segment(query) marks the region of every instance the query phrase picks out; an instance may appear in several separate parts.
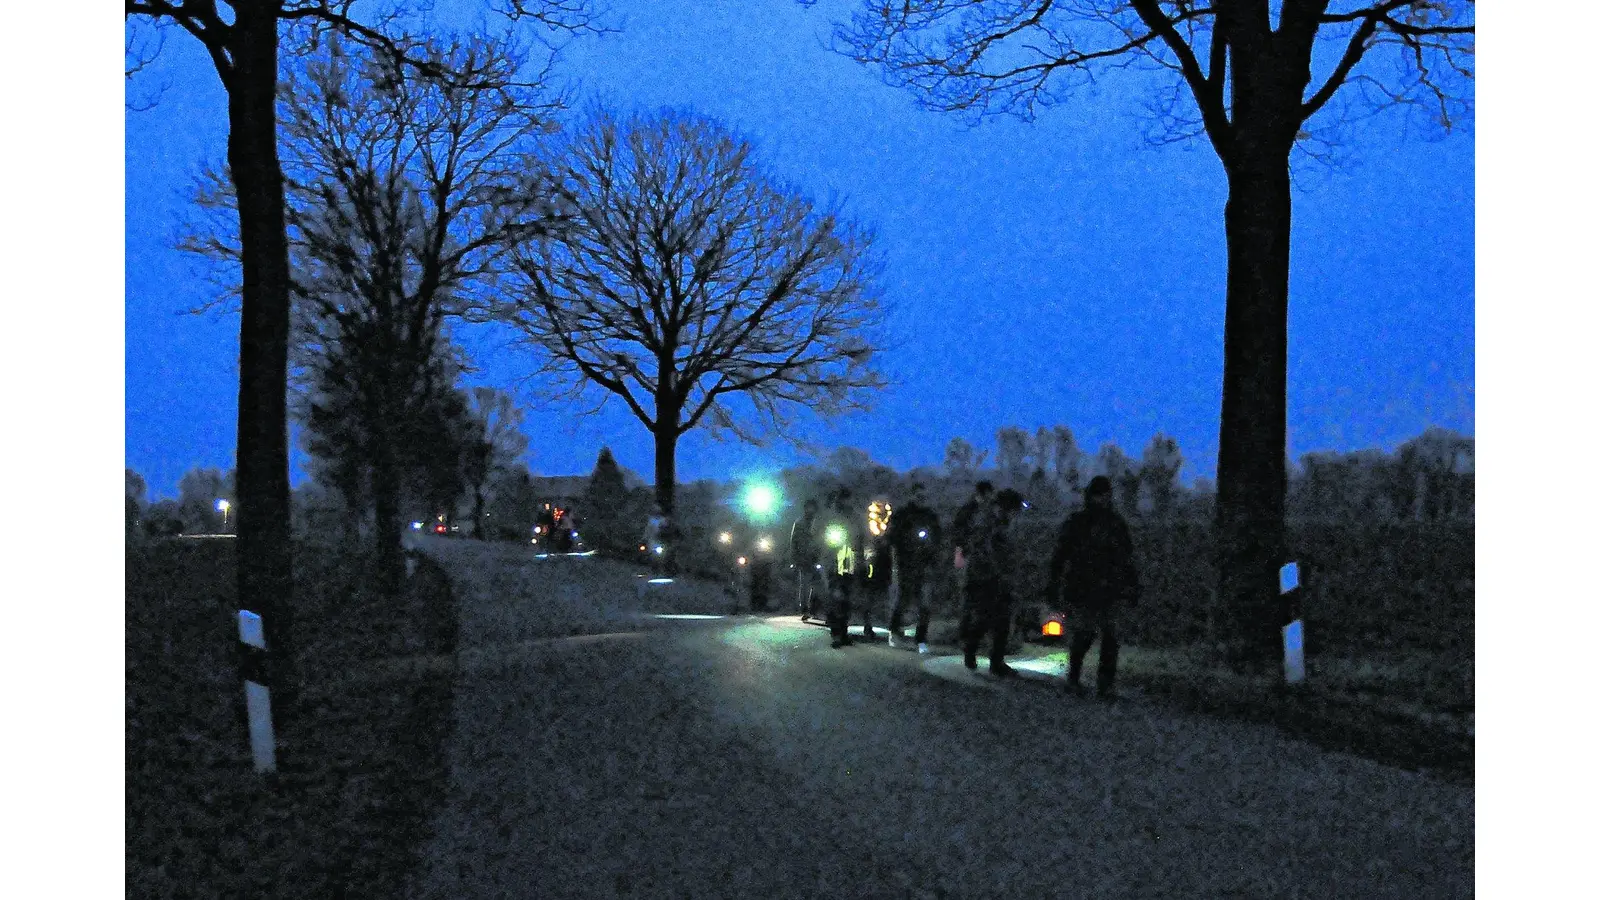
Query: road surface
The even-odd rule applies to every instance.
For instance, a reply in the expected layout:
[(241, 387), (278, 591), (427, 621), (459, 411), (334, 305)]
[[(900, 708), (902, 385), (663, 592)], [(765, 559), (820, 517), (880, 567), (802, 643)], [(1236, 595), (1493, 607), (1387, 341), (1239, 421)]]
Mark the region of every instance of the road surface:
[(593, 559), (553, 557), (541, 561), (518, 549), (439, 540), (428, 547), (451, 572), (462, 608), (461, 651), (448, 803), (438, 815), (410, 896), (426, 898), (789, 897), (977, 898), (1468, 897), (1473, 891), (1473, 789), (1302, 744), (1266, 727), (1210, 719), (1135, 700), (1113, 706), (1064, 696), (1038, 683), (1000, 682), (964, 671), (957, 656), (925, 657), (880, 645), (830, 649), (825, 631), (790, 617), (659, 618), (671, 614), (716, 614), (723, 601), (714, 589), (680, 583), (647, 587), (624, 566)]

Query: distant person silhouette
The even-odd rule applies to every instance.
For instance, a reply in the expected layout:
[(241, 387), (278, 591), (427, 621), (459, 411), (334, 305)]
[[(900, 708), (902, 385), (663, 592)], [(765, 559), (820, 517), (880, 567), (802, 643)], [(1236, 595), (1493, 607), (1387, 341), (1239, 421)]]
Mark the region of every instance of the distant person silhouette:
[(822, 566), (825, 546), (820, 505), (814, 497), (805, 501), (802, 515), (791, 527), (789, 550), (789, 564), (794, 569), (797, 607), (802, 622), (822, 621), (821, 597), (826, 593), (826, 581)]
[(832, 637), (832, 646), (837, 648), (854, 644), (847, 629), (853, 601), (858, 590), (858, 564), (863, 570), (865, 516), (853, 507), (851, 491), (841, 487), (831, 498), (829, 514), (825, 527), (826, 558), (824, 562), (829, 597), (828, 620)]

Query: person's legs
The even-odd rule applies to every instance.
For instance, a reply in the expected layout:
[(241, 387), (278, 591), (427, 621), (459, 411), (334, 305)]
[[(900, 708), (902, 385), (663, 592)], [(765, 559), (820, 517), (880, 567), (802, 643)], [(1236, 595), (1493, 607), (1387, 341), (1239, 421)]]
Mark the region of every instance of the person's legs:
[(968, 581), (961, 623), (960, 635), (964, 656), (964, 664), (969, 669), (976, 669), (976, 654), (982, 633), (981, 609), (979, 605), (981, 593), (981, 585)]
[(859, 604), (861, 608), (861, 615), (864, 639), (869, 641), (877, 639), (873, 630), (872, 621), (873, 610), (878, 600), (878, 588), (863, 582), (859, 582), (857, 587)]
[(842, 646), (848, 635), (848, 609), (842, 594), (843, 589), (836, 578), (829, 577), (824, 581), (826, 594), (825, 620), (832, 636), (833, 647)]
[(991, 604), (988, 626), (991, 643), (989, 659), (991, 671), (999, 673), (1009, 669), (1004, 660), (1011, 628), (1010, 604), (1002, 597), (996, 597)]
[[(1085, 656), (1095, 638), (1094, 622), (1090, 621), (1081, 621), (1074, 629), (1069, 654), (1068, 686), (1073, 687), (1079, 686)], [(1079, 611), (1080, 616), (1087, 614)]]
[(1113, 613), (1108, 609), (1101, 615), (1099, 624), (1101, 639), (1100, 656), (1097, 673), (1097, 692), (1103, 695), (1111, 694), (1114, 690), (1119, 645)]
[(900, 570), (897, 563), (893, 584), (890, 589), (892, 606), (889, 623), (889, 631), (892, 639), (903, 639), (904, 614), (911, 596), (911, 592), (905, 582), (906, 573)]
[(916, 641), (920, 649), (927, 641), (932, 608), (932, 593), (933, 587), (931, 583), (923, 583), (918, 591), (919, 599)]

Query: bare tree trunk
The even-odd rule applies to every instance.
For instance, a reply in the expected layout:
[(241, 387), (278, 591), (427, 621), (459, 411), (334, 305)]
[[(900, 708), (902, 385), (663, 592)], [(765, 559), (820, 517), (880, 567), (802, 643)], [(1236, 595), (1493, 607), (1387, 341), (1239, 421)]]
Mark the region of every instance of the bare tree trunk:
[(238, 602), (261, 616), (280, 698), (274, 710), (288, 710), (293, 697), (292, 592), (286, 405), (289, 316), (289, 269), (282, 174), (278, 156), (275, 111), (278, 53), (276, 4), (237, 4), (231, 49), (234, 68), (228, 82), (229, 124), (228, 159), (237, 194), (242, 255), (242, 296), (237, 454)]
[(385, 597), (398, 595), (404, 569), (404, 557), (401, 542), (402, 520), (399, 499), (401, 478), (394, 448), (387, 435), (380, 431), (375, 437), (371, 460), (374, 509), (373, 547), (378, 589)]
[(1229, 194), (1225, 214), (1228, 255), (1224, 371), (1216, 507), (1219, 609), (1230, 662), (1252, 668), (1263, 668), (1275, 656), (1278, 638), (1274, 573), (1285, 553), (1286, 358), (1291, 202), (1287, 147), (1281, 155), (1268, 151), (1244, 154), (1246, 161), (1229, 167)]
[(477, 540), (486, 540), (483, 517), (484, 496), (481, 484), (473, 484), (473, 495), (474, 501), (472, 518), (474, 525), (474, 535)]
[(674, 513), (676, 444), (677, 435), (668, 427), (658, 427), (655, 433), (655, 478), (656, 498), (664, 516), (671, 517)]

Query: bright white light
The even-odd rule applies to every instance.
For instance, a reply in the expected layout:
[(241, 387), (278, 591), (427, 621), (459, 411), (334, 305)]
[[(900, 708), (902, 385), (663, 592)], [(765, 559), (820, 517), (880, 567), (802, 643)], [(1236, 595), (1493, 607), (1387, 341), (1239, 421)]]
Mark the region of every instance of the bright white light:
[(227, 499), (218, 499), (216, 502), (216, 509), (221, 512), (225, 513), (230, 509), (231, 505)]
[(836, 524), (828, 525), (825, 531), (825, 540), (828, 545), (837, 547), (843, 544), (846, 539), (846, 530), (840, 525)]
[(740, 556), (737, 561), (738, 565), (742, 566), (746, 565), (747, 561), (746, 557)]
[(758, 515), (765, 515), (773, 510), (777, 502), (776, 493), (772, 487), (762, 484), (750, 486), (745, 495), (745, 505), (751, 513)]
[(423, 528), (423, 523), (419, 521), (415, 521), (410, 524), (412, 529), (419, 531)]
[(732, 540), (732, 533), (725, 531), (719, 534), (719, 542), (723, 544), (731, 544)]
[(763, 535), (758, 540), (757, 545), (758, 549), (764, 552), (770, 552), (773, 548), (773, 541), (771, 537)]
[(669, 578), (652, 578), (646, 583), (653, 584), (669, 584), (673, 583), (673, 579)]
[(659, 545), (654, 548), (654, 552), (658, 555), (664, 555), (664, 547)]
[(919, 539), (925, 539), (928, 535), (926, 530), (919, 530), (918, 535)]

